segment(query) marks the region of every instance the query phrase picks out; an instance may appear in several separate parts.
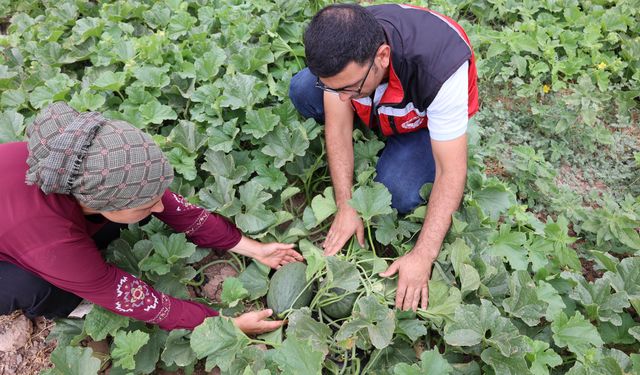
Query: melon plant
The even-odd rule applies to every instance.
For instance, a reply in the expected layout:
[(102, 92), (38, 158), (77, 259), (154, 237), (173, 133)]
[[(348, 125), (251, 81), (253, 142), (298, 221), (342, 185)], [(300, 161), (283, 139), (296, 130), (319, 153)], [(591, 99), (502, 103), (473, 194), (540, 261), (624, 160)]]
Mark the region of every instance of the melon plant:
[(267, 295), (267, 306), (272, 309), (274, 314), (279, 316), (287, 310), (292, 308), (297, 309), (303, 307), (308, 306), (313, 296), (312, 286), (307, 284), (305, 273), (307, 266), (301, 262), (292, 262), (283, 266), (275, 272), (270, 281), (270, 285)]
[(322, 306), (322, 310), (325, 314), (334, 319), (340, 319), (345, 318), (351, 315), (352, 310), (358, 295), (357, 293), (347, 293), (344, 289), (336, 287), (329, 290), (329, 293), (336, 295), (337, 300), (326, 305)]

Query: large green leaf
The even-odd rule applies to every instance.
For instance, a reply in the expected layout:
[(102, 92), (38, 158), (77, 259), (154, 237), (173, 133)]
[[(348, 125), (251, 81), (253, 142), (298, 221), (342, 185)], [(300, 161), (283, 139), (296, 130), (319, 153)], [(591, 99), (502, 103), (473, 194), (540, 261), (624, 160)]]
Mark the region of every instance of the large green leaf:
[(142, 347), (146, 344), (149, 339), (149, 334), (138, 330), (130, 332), (118, 331), (114, 339), (114, 347), (111, 352), (112, 357), (115, 365), (125, 369), (133, 370), (135, 367), (135, 362), (134, 357)]
[(249, 296), (249, 292), (244, 288), (242, 282), (238, 278), (232, 277), (227, 277), (223, 283), (223, 290), (221, 296), (221, 301), (226, 304), (230, 307), (234, 307), (243, 299)]
[(274, 164), (277, 168), (281, 167), (286, 163), (293, 160), (297, 156), (303, 156), (309, 145), (309, 141), (303, 129), (297, 128), (290, 130), (287, 127), (281, 126), (275, 128), (272, 132), (268, 133), (263, 139), (265, 145), (262, 149), (262, 152), (267, 155), (274, 157)]
[(567, 347), (571, 352), (575, 353), (580, 357), (586, 355), (588, 349), (595, 347), (601, 347), (603, 342), (595, 327), (588, 321), (583, 316), (580, 312), (577, 312), (569, 319), (563, 311), (550, 326), (553, 333), (553, 338), (556, 345), (563, 348)]
[(329, 351), (328, 343), (333, 333), (327, 324), (319, 322), (311, 317), (310, 310), (306, 308), (294, 311), (291, 315), (288, 316), (288, 323), (286, 332), (288, 337), (295, 337), (301, 340), (309, 340), (310, 343), (314, 350), (318, 351), (326, 355)]
[(200, 325), (193, 330), (190, 343), (198, 359), (206, 358), (206, 370), (210, 372), (213, 367), (218, 366), (224, 371), (228, 370), (232, 362), (238, 353), (242, 351), (249, 343), (249, 338), (240, 331), (230, 319), (222, 317), (217, 317), (213, 318), (208, 318)]
[(324, 355), (313, 348), (308, 340), (302, 340), (295, 337), (289, 337), (283, 342), (282, 346), (276, 349), (273, 357), (278, 366), (283, 372), (283, 374), (292, 375), (302, 374), (317, 375), (321, 374)]
[(174, 364), (181, 367), (185, 367), (194, 363), (196, 359), (196, 355), (192, 349), (191, 349), (189, 340), (187, 336), (191, 333), (187, 330), (177, 329), (171, 331), (168, 336), (163, 350), (161, 355), (162, 361), (168, 365), (172, 365)]
[(92, 310), (86, 315), (85, 320), (84, 329), (88, 335), (90, 335), (93, 339), (97, 341), (105, 339), (109, 335), (115, 336), (116, 333), (122, 328), (126, 328), (129, 324), (129, 318), (121, 315), (116, 314), (99, 306), (93, 306)]
[(249, 294), (250, 300), (254, 300), (267, 294), (269, 282), (269, 268), (266, 266), (256, 261), (254, 261), (242, 271), (238, 277), (244, 288)]
[(196, 245), (188, 241), (184, 233), (173, 233), (169, 237), (159, 234), (152, 235), (150, 239), (153, 244), (155, 252), (171, 264), (175, 263), (180, 259), (188, 258), (196, 251)]
[(392, 338), (395, 328), (395, 316), (394, 312), (379, 301), (373, 296), (368, 296), (358, 299), (357, 303), (358, 309), (354, 313), (355, 319), (344, 323), (334, 338), (339, 341), (343, 341), (349, 339), (366, 330), (368, 338), (376, 349), (382, 349), (391, 344)]
[(385, 186), (380, 183), (374, 183), (373, 186), (361, 186), (356, 189), (348, 203), (354, 208), (355, 208), (365, 221), (369, 221), (374, 217), (379, 215), (390, 214), (392, 213), (391, 204), (391, 195)]
[(502, 305), (506, 312), (521, 319), (529, 326), (535, 326), (539, 324), (540, 320), (544, 315), (547, 308), (548, 304), (538, 298), (535, 284), (527, 271), (517, 271), (513, 273), (509, 284), (511, 296), (503, 301)]
[(100, 360), (92, 356), (92, 350), (89, 348), (73, 347), (69, 346), (65, 347), (60, 346), (53, 351), (50, 358), (55, 367), (51, 369), (45, 370), (44, 374), (49, 375), (80, 375), (97, 374), (101, 364)]

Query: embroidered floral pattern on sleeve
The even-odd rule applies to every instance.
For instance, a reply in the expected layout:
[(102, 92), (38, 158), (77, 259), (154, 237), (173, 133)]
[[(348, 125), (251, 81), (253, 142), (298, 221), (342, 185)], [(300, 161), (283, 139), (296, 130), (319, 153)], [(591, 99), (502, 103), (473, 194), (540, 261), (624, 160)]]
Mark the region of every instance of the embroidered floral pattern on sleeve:
[(184, 199), (184, 197), (174, 193), (172, 193), (173, 198), (178, 204), (178, 206), (174, 209), (178, 212), (185, 210), (197, 209), (198, 207), (190, 203)]
[(161, 304), (162, 306), (160, 310), (156, 316), (148, 322), (153, 324), (157, 324), (161, 322), (165, 319), (166, 319), (169, 314), (169, 312), (171, 308), (171, 300), (167, 295), (163, 294), (161, 294), (161, 298), (162, 300)]
[(184, 232), (187, 236), (189, 236), (196, 232), (206, 221), (209, 217), (210, 213), (205, 210), (203, 210), (193, 224), (188, 227)]
[(115, 309), (122, 312), (129, 313), (139, 310), (146, 312), (157, 308), (159, 303), (158, 297), (146, 283), (132, 276), (122, 276), (117, 286), (116, 295), (117, 300), (115, 305)]

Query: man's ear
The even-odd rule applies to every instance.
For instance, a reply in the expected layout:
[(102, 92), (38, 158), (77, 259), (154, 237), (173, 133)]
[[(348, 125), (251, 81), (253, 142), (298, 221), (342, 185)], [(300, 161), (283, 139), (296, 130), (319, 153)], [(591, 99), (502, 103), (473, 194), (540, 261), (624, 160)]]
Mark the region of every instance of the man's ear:
[(390, 47), (388, 44), (382, 44), (378, 49), (376, 56), (376, 58), (379, 58), (381, 63), (382, 67), (386, 69), (389, 65), (391, 56)]

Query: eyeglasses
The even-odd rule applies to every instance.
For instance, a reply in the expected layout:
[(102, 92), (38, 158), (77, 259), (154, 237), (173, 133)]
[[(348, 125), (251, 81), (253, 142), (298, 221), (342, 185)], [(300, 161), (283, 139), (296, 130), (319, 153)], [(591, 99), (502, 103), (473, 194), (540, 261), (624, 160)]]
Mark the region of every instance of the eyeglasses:
[(367, 71), (358, 88), (359, 89), (353, 89), (347, 88), (351, 85), (340, 88), (332, 88), (328, 87), (320, 81), (319, 76), (316, 82), (315, 87), (322, 89), (324, 91), (331, 93), (338, 94), (342, 93), (351, 95), (352, 96), (358, 96), (361, 92), (375, 61), (375, 54), (369, 66)]

